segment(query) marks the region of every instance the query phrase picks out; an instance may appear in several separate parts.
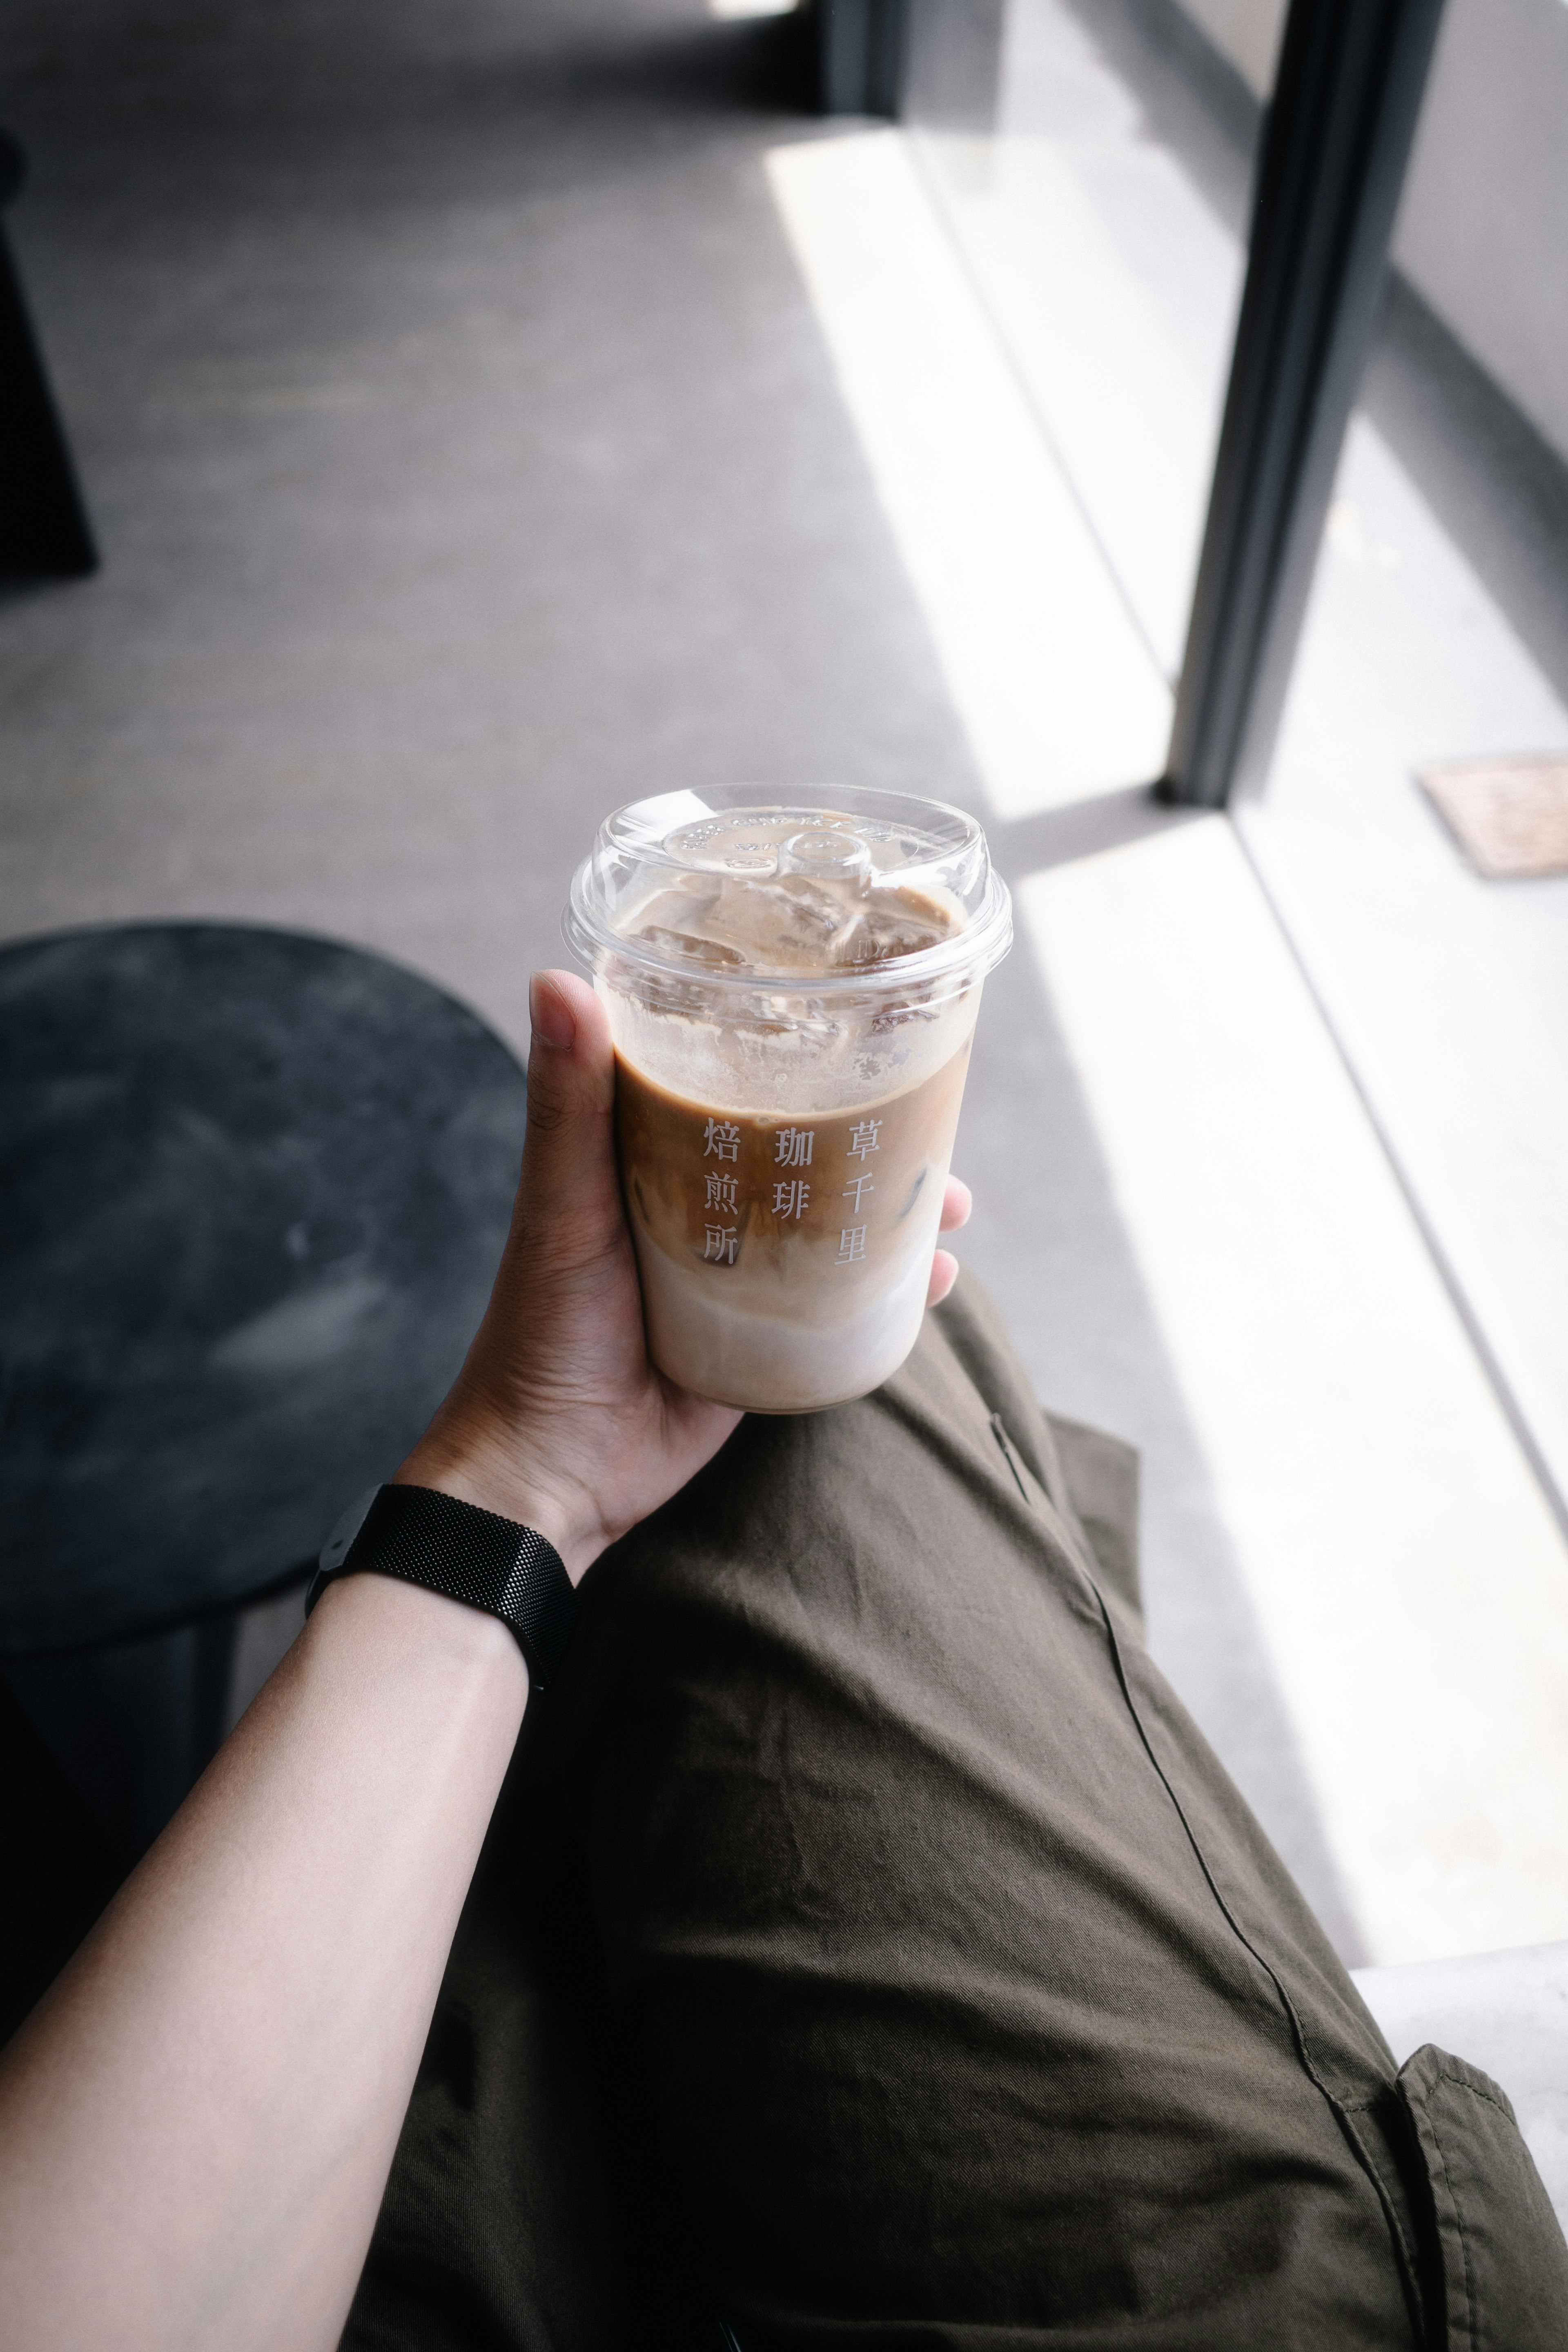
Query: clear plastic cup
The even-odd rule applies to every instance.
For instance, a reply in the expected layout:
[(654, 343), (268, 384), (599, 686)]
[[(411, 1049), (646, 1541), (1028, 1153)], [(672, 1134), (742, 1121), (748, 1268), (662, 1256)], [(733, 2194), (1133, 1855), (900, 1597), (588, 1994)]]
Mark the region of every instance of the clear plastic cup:
[(563, 929), (608, 1010), (617, 1055), (616, 1133), (622, 1181), (638, 1261), (650, 1357), (672, 1380), (701, 1395), (753, 1412), (804, 1412), (868, 1392), (899, 1368), (918, 1336), (983, 980), (1011, 944), (1011, 905), (977, 824), (954, 808), (901, 794), (826, 788), (781, 803), (742, 785), (636, 802), (607, 819), (574, 881)]

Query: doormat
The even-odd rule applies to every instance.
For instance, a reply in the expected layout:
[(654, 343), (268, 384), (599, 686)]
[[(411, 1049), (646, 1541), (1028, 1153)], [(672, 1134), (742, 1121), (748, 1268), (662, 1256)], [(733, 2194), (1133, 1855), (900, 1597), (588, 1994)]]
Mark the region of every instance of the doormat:
[(1478, 761), (1444, 765), (1419, 772), (1417, 779), (1476, 871), (1489, 878), (1532, 877), (1568, 873), (1568, 756)]

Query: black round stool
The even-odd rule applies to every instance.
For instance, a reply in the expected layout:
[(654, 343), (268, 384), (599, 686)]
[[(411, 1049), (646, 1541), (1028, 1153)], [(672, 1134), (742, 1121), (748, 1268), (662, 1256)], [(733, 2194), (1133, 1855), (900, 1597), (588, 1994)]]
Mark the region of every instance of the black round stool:
[(475, 1014), (431, 984), (378, 955), (303, 934), (225, 923), (107, 926), (28, 941), (0, 952), (0, 1651), (14, 1691), (123, 1859), (148, 1843), (217, 1743), (231, 1703), (237, 1609), (301, 1581), (339, 1511), (396, 1466), (451, 1381), (482, 1312), (507, 1230), (524, 1127), (525, 1081), (515, 1056)]

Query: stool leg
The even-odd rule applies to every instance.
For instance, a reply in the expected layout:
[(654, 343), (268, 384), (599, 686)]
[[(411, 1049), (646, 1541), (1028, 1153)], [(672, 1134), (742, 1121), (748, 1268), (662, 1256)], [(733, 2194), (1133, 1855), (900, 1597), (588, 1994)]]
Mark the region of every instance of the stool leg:
[(172, 1815), (191, 1785), (191, 1762), (197, 1742), (193, 1715), (195, 1631), (188, 1627), (142, 1641), (12, 1662), (6, 1676), (18, 1702), (92, 1820), (119, 1873), (129, 1872)]
[(0, 1775), (6, 1799), (0, 1810), (0, 1881), (5, 1888), (6, 1927), (0, 1940), (0, 2043), (7, 2040), (85, 1936), (114, 1891), (117, 1876), (89, 1819), (19, 1703), (0, 1675)]
[(0, 506), (0, 575), (15, 578), (80, 577), (97, 570), (99, 559), (68, 445), (50, 389), (15, 259), (4, 231), (0, 227), (0, 452), (10, 491)]
[(303, 1623), (304, 1570), (297, 1570), (249, 1608), (220, 1612), (146, 1640), (13, 1661), (5, 1673), (16, 1699), (94, 1823), (106, 1850), (121, 1874), (134, 1865), (174, 1812)]
[(229, 1701), (238, 1629), (237, 1612), (226, 1612), (201, 1620), (192, 1630), (189, 1783), (193, 1787), (221, 1744), (228, 1727)]

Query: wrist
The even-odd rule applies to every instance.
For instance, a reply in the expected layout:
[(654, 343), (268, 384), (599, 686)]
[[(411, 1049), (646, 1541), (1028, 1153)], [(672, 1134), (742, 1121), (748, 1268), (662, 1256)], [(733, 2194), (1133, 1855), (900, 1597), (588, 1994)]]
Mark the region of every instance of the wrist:
[(554, 1547), (574, 1587), (609, 1539), (588, 1503), (530, 1469), (510, 1447), (476, 1431), (458, 1432), (433, 1426), (397, 1470), (390, 1483), (429, 1487), (536, 1530)]
[(422, 1677), (445, 1668), (465, 1681), (476, 1673), (493, 1680), (520, 1710), (528, 1690), (528, 1666), (510, 1628), (497, 1617), (421, 1585), (378, 1574), (351, 1574), (334, 1580), (323, 1591), (310, 1622), (320, 1643), (324, 1627), (331, 1641), (346, 1633), (360, 1664), (372, 1658), (380, 1671), (390, 1671), (395, 1660), (416, 1655)]

